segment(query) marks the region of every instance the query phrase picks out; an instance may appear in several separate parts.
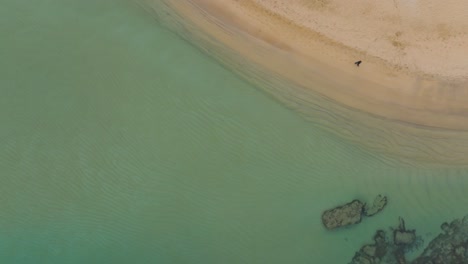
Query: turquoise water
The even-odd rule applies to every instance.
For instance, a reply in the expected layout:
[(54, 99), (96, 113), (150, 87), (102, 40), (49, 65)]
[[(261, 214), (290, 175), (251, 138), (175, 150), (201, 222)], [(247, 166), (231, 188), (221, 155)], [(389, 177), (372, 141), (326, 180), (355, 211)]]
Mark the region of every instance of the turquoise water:
[[(466, 214), (468, 170), (457, 168), (414, 168), (399, 166), (330, 134), (279, 103), (224, 68), (215, 61), (158, 24), (151, 16), (129, 1), (53, 0), (29, 3), (23, 1), (5, 0), (0, 3), (0, 145), (0, 263), (347, 263), (362, 244), (370, 241), (375, 229), (397, 224), (398, 216), (404, 217), (409, 228), (416, 228), (426, 242), (438, 234), (440, 223)], [(379, 193), (389, 196), (389, 205), (382, 213), (350, 228), (332, 232), (325, 231), (320, 222), (320, 214), (324, 209), (355, 199), (371, 200)]]

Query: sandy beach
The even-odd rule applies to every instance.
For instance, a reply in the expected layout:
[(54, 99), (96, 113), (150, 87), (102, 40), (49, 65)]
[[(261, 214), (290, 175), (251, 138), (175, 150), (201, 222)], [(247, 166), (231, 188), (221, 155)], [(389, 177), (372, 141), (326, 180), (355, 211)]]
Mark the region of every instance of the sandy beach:
[[(152, 7), (158, 17), (179, 33), (246, 78), (262, 87), (281, 101), (320, 122), (328, 129), (377, 149), (423, 160), (450, 160), (465, 165), (468, 148), (464, 143), (468, 137), (468, 22), (463, 10), (468, 10), (468, 2), (457, 0), (442, 3), (434, 0), (422, 2), (397, 0), (384, 2), (365, 0), (347, 3), (331, 0), (306, 1), (302, 0), (240, 0), (236, 1), (194, 0), (181, 1), (163, 0), (142, 0), (147, 7)], [(326, 116), (316, 113), (317, 106), (328, 110)], [(353, 62), (362, 61), (358, 68)]]

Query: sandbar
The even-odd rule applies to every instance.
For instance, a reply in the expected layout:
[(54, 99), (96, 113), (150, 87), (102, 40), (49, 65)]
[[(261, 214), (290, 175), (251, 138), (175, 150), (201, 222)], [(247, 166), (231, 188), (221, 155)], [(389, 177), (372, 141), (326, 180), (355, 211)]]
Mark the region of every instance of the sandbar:
[[(468, 100), (468, 18), (466, 14), (468, 2), (461, 0), (440, 1), (436, 0), (397, 0), (385, 1), (359, 0), (350, 2), (333, 0), (138, 0), (156, 14), (158, 19), (233, 70), (271, 94), (290, 107), (294, 108), (319, 123), (328, 130), (374, 149), (396, 156), (423, 161), (468, 165)], [(359, 60), (363, 61), (358, 68), (354, 63)]]

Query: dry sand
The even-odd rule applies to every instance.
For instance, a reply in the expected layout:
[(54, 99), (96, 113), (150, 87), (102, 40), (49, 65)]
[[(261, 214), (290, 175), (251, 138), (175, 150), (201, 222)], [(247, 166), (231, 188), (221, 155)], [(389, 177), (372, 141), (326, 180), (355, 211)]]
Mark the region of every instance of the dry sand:
[[(284, 102), (320, 122), (327, 129), (376, 149), (400, 156), (433, 162), (468, 164), (468, 15), (468, 2), (463, 0), (440, 1), (436, 0), (392, 0), (386, 1), (360, 0), (349, 2), (333, 0), (139, 0), (152, 7), (162, 21), (248, 79), (257, 84)], [(317, 108), (326, 109), (327, 114), (318, 114)], [(353, 65), (358, 59), (363, 61), (360, 67)]]

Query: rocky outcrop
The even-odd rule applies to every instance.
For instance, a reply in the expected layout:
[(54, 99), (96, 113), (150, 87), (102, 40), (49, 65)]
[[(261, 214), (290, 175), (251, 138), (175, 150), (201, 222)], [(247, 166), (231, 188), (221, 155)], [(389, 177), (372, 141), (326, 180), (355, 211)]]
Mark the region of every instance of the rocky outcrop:
[(341, 205), (332, 209), (326, 210), (322, 215), (322, 222), (327, 229), (333, 229), (354, 224), (360, 223), (363, 216), (372, 216), (379, 212), (386, 206), (387, 202), (387, 198), (384, 196), (378, 195), (371, 206), (368, 206), (364, 203), (358, 200), (354, 200), (344, 205)]
[(353, 201), (344, 205), (325, 211), (322, 215), (322, 221), (327, 229), (334, 229), (339, 227), (344, 226), (355, 224), (360, 222), (362, 218), (362, 214), (363, 210), (365, 204), (358, 200), (353, 200)]
[(378, 195), (374, 200), (372, 205), (366, 205), (364, 209), (364, 215), (369, 217), (374, 215), (383, 210), (387, 203), (387, 198), (386, 196)]
[(460, 264), (468, 264), (468, 215), (461, 220), (459, 219), (454, 220), (450, 224), (446, 223), (442, 224), (441, 227), (443, 233), (439, 234), (436, 238), (432, 240), (419, 257), (412, 262), (414, 264), (437, 264), (441, 263)]
[[(417, 245), (417, 239), (415, 230), (407, 230), (404, 221), (401, 217), (399, 227), (395, 229), (394, 228), (392, 236), (388, 237), (386, 232), (382, 230), (378, 230), (374, 236), (374, 243), (365, 245), (356, 253), (352, 260), (351, 264), (374, 264), (393, 263), (404, 264), (408, 263), (405, 256), (406, 252)], [(369, 250), (374, 249), (376, 250)]]
[(419, 247), (422, 243), (422, 239), (416, 235), (416, 230), (406, 230), (404, 219), (400, 218), (400, 225), (390, 233), (392, 234), (389, 238), (384, 230), (378, 230), (374, 237), (374, 243), (365, 245), (356, 253), (350, 264), (411, 264), (468, 264), (468, 215), (461, 220), (458, 219), (453, 221), (449, 224), (445, 223), (441, 225), (442, 233), (432, 240), (424, 250), (422, 254), (412, 261), (407, 260), (405, 254), (410, 251)]
[(393, 231), (393, 240), (396, 246), (397, 245), (410, 245), (414, 243), (416, 239), (416, 234), (415, 230), (406, 230), (405, 225), (404, 219), (400, 217), (399, 219), (400, 223), (398, 228)]
[(387, 254), (388, 248), (385, 233), (383, 230), (378, 230), (374, 236), (374, 243), (372, 244), (364, 245), (355, 255), (351, 263), (354, 264), (375, 264), (380, 263), (383, 257)]

